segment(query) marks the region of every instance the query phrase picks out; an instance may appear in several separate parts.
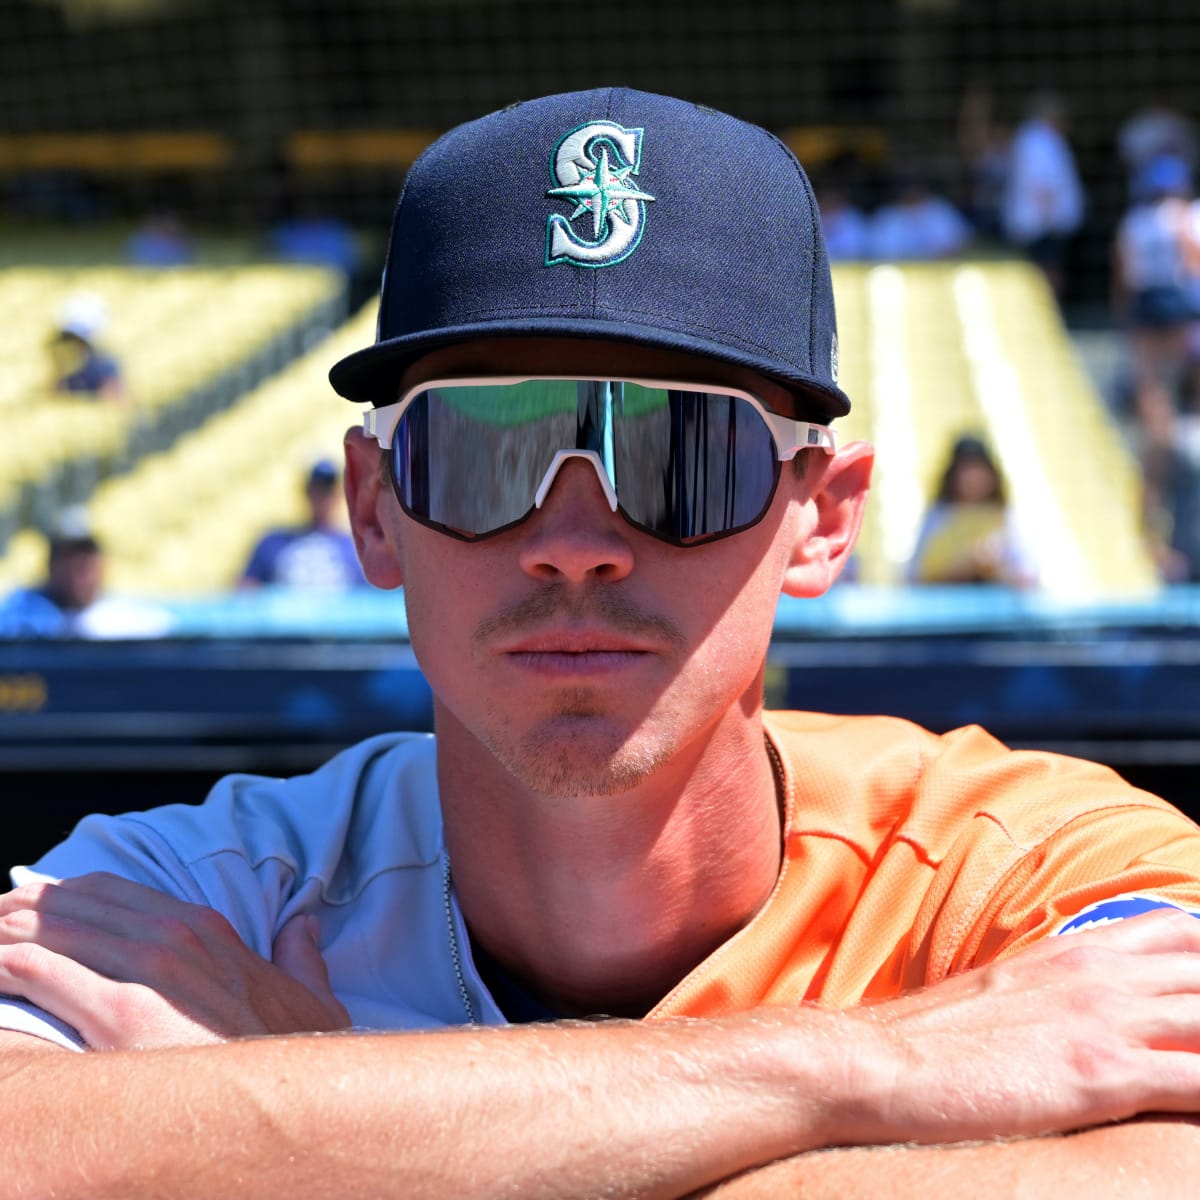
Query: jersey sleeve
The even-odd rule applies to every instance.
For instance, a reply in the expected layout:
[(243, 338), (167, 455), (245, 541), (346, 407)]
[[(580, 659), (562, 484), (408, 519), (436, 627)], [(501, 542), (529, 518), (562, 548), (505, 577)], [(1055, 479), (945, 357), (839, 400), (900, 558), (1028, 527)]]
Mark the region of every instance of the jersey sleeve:
[(1041, 939), (1124, 920), (1159, 907), (1174, 907), (1200, 916), (1200, 831), (1179, 812), (1135, 804), (1108, 807), (1070, 820), (1035, 847), (1003, 877), (982, 911), (973, 957), (977, 962), (1005, 956)]
[[(55, 880), (106, 871), (222, 914), (249, 948), (270, 961), (277, 931), (299, 912), (315, 916), (321, 927), (321, 946), (336, 993), (359, 1023), (378, 1028), (411, 1027), (460, 1010), (459, 976), (445, 942), (446, 907), (443, 841), (433, 738), (426, 734), (397, 733), (368, 738), (334, 756), (311, 774), (280, 779), (244, 774), (222, 778), (201, 804), (172, 804), (142, 813), (86, 817), (66, 840), (30, 867), (15, 867), (11, 874), (16, 885), (36, 878)], [(19, 1029), (61, 1042), (62, 1027), (24, 1004), (0, 1002), (0, 1028)], [(380, 945), (391, 948), (384, 968), (375, 955)], [(437, 1008), (421, 1007), (432, 994)]]
[[(930, 938), (929, 981), (1006, 956), (1046, 937), (1134, 916), (1153, 907), (1173, 906), (1200, 915), (1200, 829), (1189, 817), (1157, 797), (1133, 787), (1105, 766), (1037, 751), (984, 756), (966, 737), (956, 746), (951, 738), (947, 759), (930, 774), (943, 780), (930, 786), (944, 787), (947, 769), (957, 773), (958, 787), (969, 789), (971, 814), (940, 860), (916, 928)], [(962, 760), (979, 753), (977, 761)]]

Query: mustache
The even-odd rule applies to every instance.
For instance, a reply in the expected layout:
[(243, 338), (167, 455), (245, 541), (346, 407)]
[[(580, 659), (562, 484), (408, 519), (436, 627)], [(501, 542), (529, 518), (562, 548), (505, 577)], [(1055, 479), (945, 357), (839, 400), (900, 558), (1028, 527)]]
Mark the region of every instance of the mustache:
[(533, 632), (555, 619), (577, 624), (589, 621), (596, 622), (619, 632), (660, 642), (676, 649), (682, 649), (686, 643), (682, 630), (672, 618), (646, 611), (619, 592), (597, 589), (580, 594), (562, 584), (550, 584), (541, 590), (525, 597), (508, 609), (482, 620), (475, 629), (474, 640), (478, 645), (498, 636), (510, 636)]

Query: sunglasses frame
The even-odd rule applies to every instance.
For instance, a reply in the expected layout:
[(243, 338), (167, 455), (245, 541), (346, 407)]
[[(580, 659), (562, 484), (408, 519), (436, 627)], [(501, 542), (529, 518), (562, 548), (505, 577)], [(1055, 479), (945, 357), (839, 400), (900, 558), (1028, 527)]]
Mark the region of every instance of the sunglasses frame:
[[(430, 379), (407, 388), (396, 402), (364, 411), (363, 430), (385, 451), (390, 451), (396, 429), (411, 403), (423, 392), (441, 388), (505, 386), (533, 382), (632, 384), (636, 386), (703, 393), (743, 400), (752, 406), (767, 426), (775, 446), (777, 463), (791, 461), (801, 449), (819, 449), (832, 456), (837, 451), (836, 434), (829, 426), (790, 418), (772, 411), (754, 393), (728, 385), (659, 378), (603, 377), (593, 375), (531, 374), (468, 376)], [(664, 543), (684, 548), (704, 544), (749, 529), (766, 515), (778, 484), (778, 474), (761, 512), (755, 520), (728, 530), (682, 540), (669, 537), (638, 522), (622, 508), (610, 478), (596, 450), (559, 449), (551, 461), (534, 496), (533, 505), (518, 519), (483, 533), (471, 534), (414, 513), (400, 501), (406, 513), (419, 523), (458, 540), (473, 542), (493, 537), (524, 522), (536, 510), (541, 508), (561, 465), (569, 458), (585, 458), (593, 464), (611, 511), (618, 511), (630, 525)], [(389, 474), (398, 500), (401, 496), (393, 454), (388, 454)]]

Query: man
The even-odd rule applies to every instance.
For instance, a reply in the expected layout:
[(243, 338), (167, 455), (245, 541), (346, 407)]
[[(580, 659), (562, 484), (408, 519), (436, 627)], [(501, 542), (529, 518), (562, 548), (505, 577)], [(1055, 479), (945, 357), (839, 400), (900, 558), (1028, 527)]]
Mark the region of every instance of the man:
[(305, 481), (304, 492), (309, 517), (302, 526), (269, 530), (255, 546), (240, 581), (241, 589), (250, 589), (265, 585), (275, 585), (327, 592), (342, 591), (365, 584), (350, 534), (338, 526), (337, 511), (342, 499), (338, 486), (339, 474), (337, 466), (327, 458), (313, 463)]
[[(225, 780), (205, 805), (87, 822), (0, 901), (0, 987), (24, 999), (4, 1009), (9, 1192), (24, 1195), (550, 1196), (838, 1195), (1059, 1192), (1062, 1173), (1099, 1193), (1118, 1175), (1156, 1197), (1195, 1173), (1194, 1128), (1173, 1117), (1110, 1125), (1139, 1114), (1191, 1114), (1200, 1102), (1200, 924), (1183, 912), (1200, 904), (1200, 836), (1182, 815), (1088, 763), (1008, 751), (977, 730), (936, 737), (896, 719), (762, 713), (763, 668), (777, 597), (824, 592), (851, 552), (867, 488), (872, 453), (861, 443), (836, 450), (827, 423), (848, 405), (837, 384), (832, 292), (812, 194), (798, 164), (770, 135), (706, 108), (619, 88), (526, 102), (450, 132), (412, 168), (395, 218), (375, 345), (334, 367), (335, 388), (375, 407), (346, 442), (349, 510), (364, 571), (376, 586), (405, 588), (412, 642), (435, 695), (437, 736), (372, 738), (308, 778)], [(345, 1036), (264, 1036), (347, 1028)]]
[(1084, 192), (1067, 132), (1067, 112), (1062, 100), (1050, 93), (1034, 97), (1026, 119), (1017, 127), (1012, 142), (1002, 216), (1005, 235), (1012, 244), (1022, 248), (1032, 261), (1042, 269), (1056, 297), (1061, 300), (1067, 284), (1066, 270), (1070, 240), (1082, 224), (1084, 212)]
[(123, 638), (156, 637), (168, 632), (171, 622), (169, 614), (151, 604), (103, 594), (105, 554), (82, 507), (71, 507), (61, 512), (47, 539), (46, 579), (36, 586), (17, 589), (0, 601), (0, 638)]
[(107, 309), (102, 298), (92, 293), (83, 292), (73, 294), (66, 303), (49, 346), (53, 369), (52, 388), (57, 393), (96, 398), (121, 403), (128, 398), (122, 371), (116, 359), (101, 348), (98, 340), (107, 322)]

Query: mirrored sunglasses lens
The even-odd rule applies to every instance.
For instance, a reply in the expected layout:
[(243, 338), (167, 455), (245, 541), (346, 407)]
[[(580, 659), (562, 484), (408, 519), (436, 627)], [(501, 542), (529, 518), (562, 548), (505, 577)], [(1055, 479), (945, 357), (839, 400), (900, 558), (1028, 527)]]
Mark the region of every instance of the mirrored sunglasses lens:
[(448, 528), (464, 536), (481, 536), (516, 522), (531, 511), (537, 486), (557, 450), (576, 444), (577, 412), (574, 384), (567, 390), (551, 381), (532, 381), (523, 384), (431, 389), (417, 396), (403, 415), (392, 441), (393, 467), (401, 505), (416, 519)]
[(747, 527), (760, 519), (772, 499), (779, 473), (773, 438), (760, 413), (746, 400), (721, 394), (626, 383), (598, 393), (594, 385), (565, 380), (532, 380), (519, 383), (435, 388), (419, 394), (405, 412), (393, 436), (393, 465), (399, 497), (405, 510), (416, 519), (467, 537), (483, 536), (515, 523), (531, 513), (536, 492), (557, 451), (576, 448), (598, 451), (615, 488), (622, 513), (641, 529), (675, 544), (703, 541)]
[(681, 544), (714, 538), (750, 526), (762, 517), (772, 499), (780, 472), (772, 434), (759, 412), (745, 399), (717, 394), (625, 384), (620, 418), (614, 421), (614, 462), (619, 503), (629, 518), (656, 536)]

